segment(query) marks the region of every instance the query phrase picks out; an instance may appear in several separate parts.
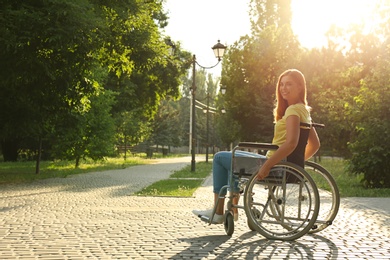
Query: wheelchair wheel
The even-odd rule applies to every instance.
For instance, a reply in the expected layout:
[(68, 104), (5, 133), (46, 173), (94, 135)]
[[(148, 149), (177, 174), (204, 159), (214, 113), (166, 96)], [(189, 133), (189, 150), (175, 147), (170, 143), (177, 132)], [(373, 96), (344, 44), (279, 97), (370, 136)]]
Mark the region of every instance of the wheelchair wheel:
[(224, 224), (225, 231), (228, 236), (232, 236), (232, 235), (234, 232), (234, 219), (233, 214), (229, 211), (228, 211), (225, 213)]
[(319, 192), (321, 204), (317, 220), (313, 227), (308, 233), (315, 233), (320, 231), (331, 225), (337, 214), (339, 209), (340, 203), (340, 197), (338, 188), (336, 183), (334, 179), (330, 173), (324, 168), (320, 165), (311, 161), (307, 161), (305, 164), (305, 171), (312, 177), (315, 182)]
[(313, 180), (305, 170), (294, 164), (286, 162), (282, 162), (272, 168), (268, 177), (263, 180), (258, 180), (256, 174), (252, 175), (246, 187), (244, 195), (244, 206), (249, 223), (262, 235), (268, 239), (279, 240), (294, 240), (304, 235), (309, 232), (316, 220), (319, 209), (319, 196), (317, 188)]
[[(247, 218), (247, 224), (249, 228), (251, 231), (255, 231), (257, 230), (256, 227), (256, 223), (252, 222), (250, 218)], [(259, 218), (260, 216), (260, 211), (256, 209), (253, 209), (253, 214), (257, 217), (255, 218)]]

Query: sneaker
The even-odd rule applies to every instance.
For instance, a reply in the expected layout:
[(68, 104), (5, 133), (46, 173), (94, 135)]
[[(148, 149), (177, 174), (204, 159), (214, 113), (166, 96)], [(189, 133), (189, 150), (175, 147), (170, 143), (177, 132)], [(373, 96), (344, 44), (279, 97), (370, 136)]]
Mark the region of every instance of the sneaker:
[[(210, 210), (194, 210), (192, 211), (196, 216), (201, 217), (203, 216), (208, 218), (211, 219), (213, 211), (213, 209), (208, 209)], [(224, 223), (224, 217), (223, 215), (215, 214), (213, 218), (212, 224), (220, 224)]]

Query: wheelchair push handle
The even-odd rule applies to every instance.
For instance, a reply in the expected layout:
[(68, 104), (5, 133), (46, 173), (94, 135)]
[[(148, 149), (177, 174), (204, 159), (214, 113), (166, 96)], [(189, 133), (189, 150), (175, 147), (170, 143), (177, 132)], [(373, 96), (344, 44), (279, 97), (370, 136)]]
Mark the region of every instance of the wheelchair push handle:
[[(278, 146), (273, 144), (267, 143), (246, 142), (240, 142), (237, 146), (237, 148), (257, 149), (270, 150), (276, 150), (280, 147)], [(311, 127), (320, 128), (324, 128), (325, 126), (324, 124), (316, 123), (302, 123), (301, 121), (300, 125), (304, 127), (313, 128)]]
[[(237, 146), (237, 148), (257, 149), (270, 150), (276, 150), (280, 147), (278, 146), (273, 144), (267, 143), (246, 142), (240, 142)], [(305, 123), (301, 122), (300, 125), (302, 127), (313, 128), (311, 127), (320, 128), (325, 128), (325, 126), (324, 124), (316, 123)]]
[(268, 143), (264, 143), (248, 142), (240, 142), (238, 145), (239, 148), (259, 149), (270, 150), (276, 150), (280, 147), (279, 146), (272, 144)]

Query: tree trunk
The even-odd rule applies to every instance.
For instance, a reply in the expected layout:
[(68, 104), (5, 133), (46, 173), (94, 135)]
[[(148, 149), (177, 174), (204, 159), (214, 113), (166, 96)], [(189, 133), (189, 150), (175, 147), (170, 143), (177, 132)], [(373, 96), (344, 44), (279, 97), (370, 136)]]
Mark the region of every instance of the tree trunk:
[(42, 138), (40, 135), (39, 137), (38, 152), (36, 164), (36, 172), (34, 173), (39, 174), (40, 172), (40, 166), (42, 147)]
[(125, 162), (127, 158), (127, 135), (124, 135), (124, 142), (125, 146), (124, 157)]
[(75, 168), (78, 168), (79, 167), (80, 157), (81, 156), (78, 156), (76, 157)]

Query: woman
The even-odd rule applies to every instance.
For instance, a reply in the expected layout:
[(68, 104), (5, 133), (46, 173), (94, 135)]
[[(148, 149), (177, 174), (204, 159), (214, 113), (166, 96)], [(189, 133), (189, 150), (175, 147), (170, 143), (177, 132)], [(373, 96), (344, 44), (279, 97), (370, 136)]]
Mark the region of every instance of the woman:
[[(262, 179), (268, 176), (270, 169), (279, 162), (287, 157), (294, 151), (298, 144), (300, 133), (300, 123), (311, 123), (310, 108), (307, 103), (306, 82), (303, 74), (299, 71), (295, 69), (289, 69), (282, 73), (279, 77), (276, 89), (276, 106), (274, 110), (274, 121), (275, 123), (274, 136), (272, 143), (279, 146), (278, 150), (268, 152), (266, 161), (257, 173), (258, 178)], [(222, 184), (227, 185), (231, 169), (231, 152), (222, 152), (216, 154), (213, 161), (214, 201), (217, 202), (219, 189)], [(317, 134), (315, 128), (311, 128), (309, 134), (304, 156), (302, 159), (307, 160), (313, 156), (318, 150), (320, 146), (320, 142)], [(220, 199), (215, 215), (213, 219), (213, 223), (223, 223), (224, 205), (224, 199)], [(213, 209), (204, 211), (194, 210), (193, 213), (198, 216), (208, 216), (210, 219)], [(243, 153), (239, 156), (260, 156), (256, 154)], [(235, 221), (237, 218), (237, 208), (234, 214)], [(238, 203), (238, 194), (235, 199), (234, 204)], [(303, 160), (302, 162), (297, 164), (303, 164)]]

